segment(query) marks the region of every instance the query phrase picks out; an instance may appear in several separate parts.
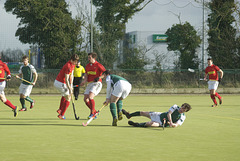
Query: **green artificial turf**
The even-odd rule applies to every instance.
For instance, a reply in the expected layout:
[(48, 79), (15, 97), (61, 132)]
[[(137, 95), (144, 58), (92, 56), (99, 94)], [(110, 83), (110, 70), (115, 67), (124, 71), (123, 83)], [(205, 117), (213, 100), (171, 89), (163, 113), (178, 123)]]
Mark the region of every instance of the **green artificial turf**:
[[(209, 95), (131, 95), (123, 101), (123, 108), (130, 112), (140, 111), (152, 111), (165, 112), (174, 104), (180, 105), (185, 102), (192, 105), (192, 110), (186, 113), (186, 119), (183, 125), (177, 128), (150, 128), (142, 128), (130, 127), (126, 118), (119, 122), (117, 127), (111, 127), (112, 120), (109, 107), (105, 107), (101, 112), (97, 120), (93, 120), (87, 127), (82, 127), (82, 122), (86, 123), (89, 110), (84, 104), (81, 95), (80, 100), (75, 101), (76, 111), (81, 120), (75, 120), (71, 103), (65, 115), (67, 120), (58, 120), (56, 110), (59, 108), (60, 96), (47, 95), (47, 96), (32, 95), (31, 97), (37, 101), (34, 108), (25, 112), (20, 112), (17, 118), (13, 118), (13, 112), (5, 105), (1, 102), (0, 109), (0, 161), (7, 161), (88, 161), (92, 160), (99, 161), (196, 161), (238, 161), (240, 156), (239, 150), (240, 148), (240, 95), (223, 95), (223, 105), (214, 108), (210, 107), (212, 104)], [(95, 98), (97, 110), (101, 107), (105, 99), (105, 96), (97, 96)], [(6, 96), (14, 104), (20, 106), (19, 96)], [(133, 117), (132, 121), (143, 122), (150, 121), (145, 117)], [(29, 106), (27, 101), (27, 107)]]

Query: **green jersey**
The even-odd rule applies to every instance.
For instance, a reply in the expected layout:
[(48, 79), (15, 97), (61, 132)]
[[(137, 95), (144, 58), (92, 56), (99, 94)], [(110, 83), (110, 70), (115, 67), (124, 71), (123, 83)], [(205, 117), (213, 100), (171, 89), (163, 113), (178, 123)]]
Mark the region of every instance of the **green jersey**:
[[(112, 88), (114, 85), (114, 84), (120, 80), (128, 81), (126, 79), (117, 75), (111, 74), (109, 78), (106, 78), (106, 82), (107, 81), (110, 81)], [(109, 80), (107, 80), (107, 79), (108, 79)]]
[[(34, 81), (33, 76), (34, 73), (36, 73), (36, 70), (33, 65), (29, 64), (26, 66), (23, 65), (20, 67), (19, 74), (22, 74), (22, 78), (32, 83)], [(30, 85), (30, 84), (24, 81), (21, 82), (26, 85)]]
[(170, 108), (168, 112), (166, 112), (160, 114), (160, 119), (162, 123), (164, 118), (166, 119), (166, 126), (168, 126), (167, 122), (169, 121), (167, 115), (169, 111), (170, 113), (170, 111), (172, 112), (171, 116), (172, 118), (172, 122), (174, 123), (178, 123), (179, 125), (183, 125), (182, 124), (184, 121), (186, 117), (184, 113), (179, 113), (179, 111), (177, 111), (181, 108), (175, 104), (176, 105), (174, 105)]

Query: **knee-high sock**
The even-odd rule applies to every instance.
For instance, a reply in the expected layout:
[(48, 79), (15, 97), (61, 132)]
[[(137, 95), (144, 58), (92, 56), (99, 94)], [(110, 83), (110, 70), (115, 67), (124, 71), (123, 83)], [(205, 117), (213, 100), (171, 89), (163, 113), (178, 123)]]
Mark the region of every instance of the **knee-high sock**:
[(215, 95), (211, 94), (210, 96), (214, 103), (215, 104), (217, 105), (217, 102), (215, 98)]
[(136, 116), (140, 116), (140, 111), (137, 111), (133, 113), (130, 113), (131, 118), (132, 117)]
[(63, 109), (61, 112), (61, 115), (64, 116), (66, 111), (70, 104), (70, 101), (65, 100), (67, 101), (64, 102)]
[(33, 103), (33, 100), (29, 97), (28, 96), (24, 99), (30, 102), (31, 103)]
[(215, 91), (215, 96), (219, 98), (217, 99), (221, 99), (221, 96), (216, 92)]
[(96, 112), (95, 107), (95, 103), (94, 99), (89, 99), (90, 104), (91, 106), (90, 105), (91, 109), (91, 114), (95, 114)]
[(117, 117), (117, 112), (115, 103), (110, 103), (110, 111), (112, 115), (113, 118)]
[(22, 108), (26, 108), (25, 101), (25, 99), (24, 98), (20, 98), (20, 102), (22, 106)]
[(60, 103), (59, 109), (62, 111), (65, 103), (66, 99), (62, 96)]
[(118, 100), (117, 103), (117, 112), (119, 113), (122, 109), (123, 104), (122, 100)]
[(17, 108), (8, 100), (4, 103), (4, 104), (8, 106), (13, 109)]

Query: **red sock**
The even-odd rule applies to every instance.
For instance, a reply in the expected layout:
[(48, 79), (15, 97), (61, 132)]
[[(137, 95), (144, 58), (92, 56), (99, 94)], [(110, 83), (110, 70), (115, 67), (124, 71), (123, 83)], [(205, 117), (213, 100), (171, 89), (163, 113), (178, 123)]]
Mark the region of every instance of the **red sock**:
[(96, 113), (95, 107), (95, 103), (94, 99), (90, 99), (90, 101), (89, 101), (91, 105), (91, 113), (94, 114)]
[(64, 109), (66, 99), (62, 96), (60, 103), (60, 106), (59, 108), (62, 112)]
[(66, 100), (64, 104), (63, 109), (61, 112), (61, 114), (63, 117), (65, 113), (70, 104), (70, 103), (71, 102)]
[(91, 110), (91, 106), (90, 101), (86, 102), (85, 103), (90, 110)]
[(217, 102), (215, 98), (215, 95), (211, 95), (213, 94), (210, 95), (212, 100), (213, 100), (214, 104), (218, 105), (217, 104)]
[(17, 108), (8, 100), (4, 103), (4, 104), (8, 106), (13, 109)]
[(217, 99), (221, 99), (221, 96), (216, 92), (215, 91), (215, 96), (219, 98)]

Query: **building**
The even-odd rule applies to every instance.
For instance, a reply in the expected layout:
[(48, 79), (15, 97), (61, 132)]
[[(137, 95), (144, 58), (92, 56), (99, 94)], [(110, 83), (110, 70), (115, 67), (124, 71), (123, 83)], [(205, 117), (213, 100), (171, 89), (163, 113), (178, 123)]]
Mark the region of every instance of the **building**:
[[(176, 66), (174, 66), (174, 62), (178, 60), (178, 56), (176, 53), (167, 50), (167, 46), (168, 46), (166, 42), (167, 38), (167, 35), (163, 34), (166, 32), (162, 32), (146, 31), (135, 31), (127, 33), (126, 32), (126, 36), (127, 42), (122, 43), (127, 47), (130, 48), (140, 48), (145, 50), (147, 58), (150, 60), (150, 64), (146, 65), (144, 69), (153, 69), (156, 65), (156, 59), (160, 61), (162, 70), (163, 69), (172, 69)], [(121, 64), (124, 60), (120, 50), (120, 62)]]

